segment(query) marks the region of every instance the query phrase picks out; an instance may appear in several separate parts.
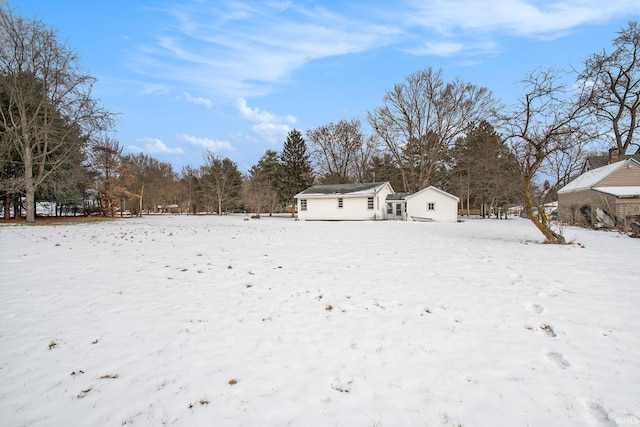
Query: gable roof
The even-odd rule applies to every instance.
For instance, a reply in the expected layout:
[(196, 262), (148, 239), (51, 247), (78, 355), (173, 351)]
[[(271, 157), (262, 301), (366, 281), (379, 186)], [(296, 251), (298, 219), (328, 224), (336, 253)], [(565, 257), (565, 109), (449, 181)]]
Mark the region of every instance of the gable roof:
[(630, 158), (624, 161), (620, 161), (588, 171), (574, 179), (558, 191), (559, 194), (583, 190), (587, 190), (593, 187), (613, 173), (631, 162), (635, 163), (639, 167), (640, 163), (632, 158)]
[(453, 199), (457, 202), (460, 201), (458, 197), (438, 188), (433, 186), (429, 186), (415, 193), (409, 195), (404, 199), (408, 199), (418, 195), (424, 192), (430, 191), (434, 191), (440, 194)]
[(305, 196), (319, 196), (342, 195), (358, 195), (375, 194), (386, 185), (391, 185), (386, 181), (384, 182), (367, 183), (345, 184), (315, 185), (295, 195), (294, 197)]

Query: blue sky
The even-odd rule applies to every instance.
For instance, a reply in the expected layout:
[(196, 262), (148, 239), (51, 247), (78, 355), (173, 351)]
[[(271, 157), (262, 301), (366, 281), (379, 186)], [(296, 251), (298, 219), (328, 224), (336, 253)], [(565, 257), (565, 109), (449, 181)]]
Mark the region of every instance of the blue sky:
[(362, 0), (342, 1), (108, 0), (18, 0), (8, 2), (20, 15), (37, 18), (59, 31), (59, 37), (79, 54), (82, 68), (99, 79), (93, 93), (108, 110), (119, 114), (114, 135), (127, 152), (143, 152), (162, 161), (170, 162), (179, 173), (184, 165), (201, 166), (205, 149), (233, 159), (244, 173), (269, 149), (281, 151), (288, 132), (294, 128), (302, 131), (346, 119), (360, 119), (365, 125), (367, 113), (381, 105), (384, 93), (412, 73), (427, 67), (442, 69), (447, 80), (459, 77), (469, 83), (488, 88), (505, 104), (513, 103), (519, 92), (517, 82), (536, 67), (580, 68), (587, 55), (608, 47), (619, 30), (640, 17), (640, 3), (636, 0), (457, 0)]

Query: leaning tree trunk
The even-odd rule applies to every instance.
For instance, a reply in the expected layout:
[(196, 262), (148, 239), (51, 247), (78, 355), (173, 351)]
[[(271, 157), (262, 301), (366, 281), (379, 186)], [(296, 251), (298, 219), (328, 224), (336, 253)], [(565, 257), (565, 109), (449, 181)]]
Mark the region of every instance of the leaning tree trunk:
[(561, 235), (555, 232), (550, 228), (545, 216), (544, 210), (538, 207), (538, 215), (533, 215), (533, 206), (531, 194), (529, 186), (526, 184), (524, 191), (526, 210), (527, 215), (532, 222), (545, 237), (545, 243), (554, 244), (566, 244), (565, 238)]

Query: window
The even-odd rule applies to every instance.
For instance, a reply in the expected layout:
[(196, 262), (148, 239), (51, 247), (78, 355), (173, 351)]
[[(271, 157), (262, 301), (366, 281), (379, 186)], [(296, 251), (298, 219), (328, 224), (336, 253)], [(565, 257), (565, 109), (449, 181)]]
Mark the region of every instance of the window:
[(428, 202), (427, 205), (427, 210), (431, 211), (435, 211), (435, 202)]
[(307, 209), (307, 200), (305, 199), (301, 199), (300, 202), (300, 207), (301, 211), (306, 211)]
[(341, 208), (343, 208), (343, 198), (338, 198), (338, 206), (339, 210)]
[(387, 214), (393, 214), (393, 207), (392, 203), (387, 203)]
[(368, 197), (367, 204), (368, 211), (369, 210), (373, 210), (374, 208), (374, 198), (372, 197)]

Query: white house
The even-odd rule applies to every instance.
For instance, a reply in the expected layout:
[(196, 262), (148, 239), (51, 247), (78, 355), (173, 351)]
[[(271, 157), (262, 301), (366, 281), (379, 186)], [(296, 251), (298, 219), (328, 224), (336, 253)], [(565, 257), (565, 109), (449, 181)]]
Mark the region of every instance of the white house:
[(387, 218), (392, 219), (421, 221), (457, 222), (458, 206), (459, 198), (433, 186), (430, 186), (412, 194), (392, 194), (387, 197)]
[(376, 183), (342, 184), (332, 185), (319, 185), (313, 186), (295, 195), (297, 205), (298, 219), (303, 220), (380, 220), (386, 218), (386, 208), (385, 201), (387, 196), (394, 192), (389, 182), (378, 182)]
[(328, 185), (318, 185), (311, 187), (296, 195), (298, 219), (305, 220), (404, 220), (450, 222), (457, 222), (458, 198), (444, 191), (432, 186), (426, 188), (414, 194), (402, 193), (394, 193), (391, 185), (387, 182)]

